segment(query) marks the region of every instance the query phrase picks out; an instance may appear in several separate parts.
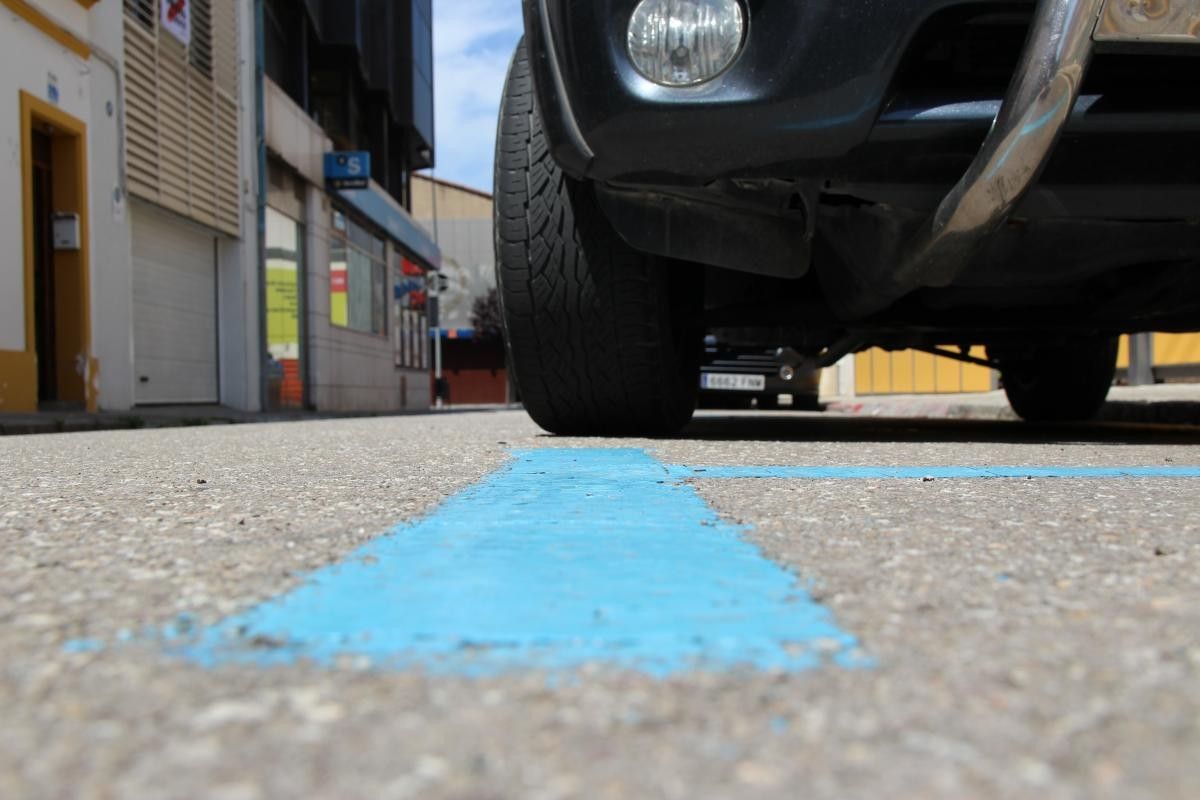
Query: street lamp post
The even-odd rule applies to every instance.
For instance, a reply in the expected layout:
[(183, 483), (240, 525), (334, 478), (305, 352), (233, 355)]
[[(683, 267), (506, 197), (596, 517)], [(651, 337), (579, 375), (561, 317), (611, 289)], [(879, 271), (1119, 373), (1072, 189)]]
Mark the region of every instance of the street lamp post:
[[(432, 298), (435, 315), (433, 331), (434, 341), (434, 366), (435, 408), (441, 409), (443, 405), (443, 399), (442, 338), (440, 320), (441, 314), (440, 301), (441, 285), (441, 274), (440, 268), (431, 274), (431, 286), (428, 294)], [(437, 204), (437, 185), (434, 173), (431, 169), (430, 174), (431, 198), (431, 205), (433, 221), (433, 231), (435, 244), (440, 248), (440, 243)]]

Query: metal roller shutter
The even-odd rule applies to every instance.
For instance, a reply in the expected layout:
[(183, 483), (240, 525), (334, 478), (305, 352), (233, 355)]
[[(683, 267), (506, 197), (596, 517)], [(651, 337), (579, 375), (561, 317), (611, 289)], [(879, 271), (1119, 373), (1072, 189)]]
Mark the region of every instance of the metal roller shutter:
[(214, 403), (218, 401), (217, 324), (216, 300), (217, 282), (215, 236), (161, 212), (138, 205), (132, 208), (134, 329), (136, 383), (134, 396), (138, 404), (187, 403)]

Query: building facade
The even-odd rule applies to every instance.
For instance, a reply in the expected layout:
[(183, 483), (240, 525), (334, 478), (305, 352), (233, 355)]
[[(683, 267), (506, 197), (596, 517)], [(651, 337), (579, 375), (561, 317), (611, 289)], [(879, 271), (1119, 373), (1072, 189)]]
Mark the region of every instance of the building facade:
[(253, 212), (243, 187), (252, 169), (253, 128), (246, 125), (243, 109), (253, 105), (253, 75), (245, 66), (254, 36), (247, 5), (233, 0), (191, 0), (180, 7), (147, 0), (3, 0), (0, 4), (0, 46), (6, 68), (0, 71), (0, 101), (12, 107), (0, 116), (14, 158), (0, 165), (0, 237), (21, 244), (0, 254), (0, 410), (21, 411), (62, 408), (124, 410), (141, 403), (220, 403), (253, 409), (258, 385), (257, 363), (245, 353), (255, 346), (256, 296), (239, 290), (254, 268)]
[[(0, 163), (0, 238), (19, 245), (0, 250), (0, 412), (68, 409), (119, 410), (154, 404), (220, 404), (239, 409), (391, 410), (429, 405), (428, 340), (425, 331), (424, 274), (441, 261), (437, 248), (409, 215), (411, 173), (433, 161), (432, 49), (429, 1), (333, 0), (0, 0), (0, 104), (0, 133), (11, 155)], [(327, 190), (324, 157), (334, 151), (366, 153), (371, 178), (360, 190)]]
[(446, 287), (438, 296), (443, 368), (450, 405), (507, 403), (515, 400), (508, 376), (503, 342), (494, 331), (478, 330), (475, 316), (476, 304), (494, 297), (496, 289), (493, 210), (493, 195), (473, 188), (425, 176), (417, 176), (412, 183), (412, 213), (426, 229), (432, 231), (442, 252)]
[[(306, 407), (329, 411), (421, 409), (430, 406), (430, 355), (424, 274), (440, 266), (440, 253), (433, 240), (410, 216), (413, 172), (433, 165), (432, 43), (429, 0), (306, 0), (268, 0), (264, 3), (265, 133), (268, 169), (266, 221), (267, 409)], [(369, 160), (369, 179), (361, 189), (339, 189), (330, 187), (325, 155), (332, 153)]]
[(93, 313), (98, 304), (114, 303), (114, 317), (128, 317), (129, 292), (113, 288), (129, 284), (126, 210), (118, 165), (119, 125), (115, 112), (120, 71), (121, 37), (119, 19), (100, 19), (94, 3), (59, 0), (0, 3), (0, 49), (6, 64), (0, 75), (0, 136), (6, 144), (6, 157), (0, 160), (0, 240), (7, 244), (0, 252), (0, 410), (30, 411), (47, 402), (97, 408), (103, 396), (119, 404), (132, 402), (132, 378), (127, 366), (132, 334), (119, 320)]
[(236, 0), (189, 0), (185, 3), (150, 0), (125, 0), (121, 3), (125, 84), (125, 138), (131, 250), (134, 404), (219, 403), (248, 410), (257, 407), (261, 365), (252, 357), (257, 348), (258, 294), (254, 279), (257, 244), (252, 179), (256, 172), (254, 137), (253, 19), (250, 4)]

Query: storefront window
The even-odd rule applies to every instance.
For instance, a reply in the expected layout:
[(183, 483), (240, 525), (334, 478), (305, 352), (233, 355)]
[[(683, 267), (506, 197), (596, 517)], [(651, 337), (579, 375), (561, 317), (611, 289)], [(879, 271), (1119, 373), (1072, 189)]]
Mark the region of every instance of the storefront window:
[(340, 211), (334, 209), (330, 247), (331, 322), (336, 325), (358, 331), (383, 335), (387, 333), (387, 304), (385, 246), (384, 241)]
[(413, 261), (402, 255), (397, 255), (394, 273), (394, 342), (396, 366), (415, 369), (429, 369), (429, 331), (427, 315), (426, 273)]
[(269, 406), (273, 409), (303, 408), (304, 404), (304, 383), (302, 357), (302, 229), (299, 223), (273, 208), (268, 207), (266, 213), (267, 233), (266, 248), (267, 378)]

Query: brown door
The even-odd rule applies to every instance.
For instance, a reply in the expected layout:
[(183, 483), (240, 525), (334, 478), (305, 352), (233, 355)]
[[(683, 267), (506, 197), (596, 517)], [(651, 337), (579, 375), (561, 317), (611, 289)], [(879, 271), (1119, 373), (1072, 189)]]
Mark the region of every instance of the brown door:
[[(30, 412), (41, 406), (97, 409), (99, 365), (90, 353), (89, 244), (86, 144), (88, 131), (82, 122), (34, 96), (20, 92), (22, 228), (24, 335), (21, 350), (0, 350), (0, 410)], [(55, 219), (63, 219), (62, 241), (56, 242)]]
[(55, 270), (52, 236), (52, 220), (53, 206), (52, 139), (45, 133), (34, 130), (32, 138), (33, 164), (32, 184), (35, 318), (36, 351), (38, 356), (38, 397), (41, 403), (54, 403), (59, 400), (58, 381)]

